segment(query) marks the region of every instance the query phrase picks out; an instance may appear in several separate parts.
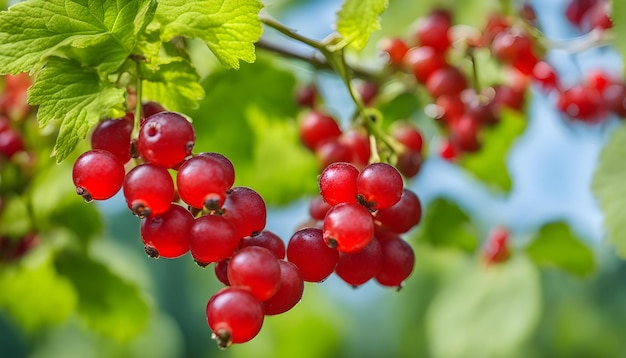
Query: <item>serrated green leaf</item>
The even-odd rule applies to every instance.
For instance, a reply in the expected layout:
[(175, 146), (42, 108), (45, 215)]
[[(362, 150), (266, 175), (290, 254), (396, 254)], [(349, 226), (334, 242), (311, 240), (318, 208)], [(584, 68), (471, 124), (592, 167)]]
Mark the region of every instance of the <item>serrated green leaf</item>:
[(199, 82), (200, 78), (193, 65), (185, 59), (178, 57), (173, 58), (160, 58), (157, 64), (150, 66), (145, 66), (141, 73), (144, 79), (143, 84), (143, 99), (156, 101), (160, 103), (169, 110), (185, 112), (189, 109), (194, 109), (198, 107), (198, 100), (202, 99), (205, 95), (204, 90)]
[(8, 313), (9, 317), (14, 321), (26, 332), (36, 331), (63, 322), (71, 315), (77, 304), (77, 298), (74, 289), (69, 281), (57, 273), (52, 263), (51, 257), (47, 257), (40, 260), (23, 260), (18, 264), (7, 267), (0, 267), (0, 310)]
[(49, 56), (61, 53), (85, 65), (99, 67), (103, 73), (111, 72), (121, 65), (134, 48), (137, 34), (151, 19), (154, 0), (106, 0), (95, 2), (91, 0), (33, 0), (18, 3), (5, 12), (0, 13), (0, 72), (15, 74), (33, 70), (44, 64)]
[[(280, 69), (265, 61), (260, 60), (252, 64), (245, 64), (237, 71), (222, 69), (215, 71), (202, 82), (207, 96), (200, 102), (200, 109), (188, 113), (194, 122), (196, 133), (195, 151), (216, 151), (225, 155), (234, 163), (236, 174), (236, 185), (245, 185), (257, 190), (259, 185), (267, 187), (269, 191), (264, 192), (264, 199), (269, 203), (284, 203), (310, 193), (312, 189), (309, 169), (317, 165), (315, 156), (300, 150), (294, 146), (297, 140), (295, 130), (297, 110), (296, 103), (291, 99), (296, 81), (292, 73)], [(266, 180), (260, 181), (254, 170), (261, 170)], [(291, 188), (289, 194), (280, 192), (282, 187)], [(278, 163), (288, 165), (282, 167)], [(271, 174), (270, 169), (277, 173)]]
[(592, 250), (582, 242), (582, 240), (574, 235), (568, 225), (562, 222), (555, 222), (543, 226), (540, 230), (538, 234), (526, 249), (526, 253), (535, 263), (545, 266), (555, 266), (577, 276), (584, 276), (591, 273), (595, 270), (596, 265)]
[(540, 317), (541, 305), (541, 288), (538, 272), (528, 260), (522, 257), (517, 257), (505, 263), (491, 266), (475, 265), (460, 273), (460, 277), (443, 288), (434, 299), (427, 314), (427, 328), (432, 356), (437, 357), (507, 357), (517, 350), (531, 334)]
[(362, 50), (367, 43), (372, 32), (380, 29), (380, 16), (384, 11), (388, 4), (388, 0), (346, 0), (338, 13), (337, 30), (343, 37), (349, 46), (357, 50)]
[(58, 258), (56, 264), (59, 272), (66, 276), (74, 285), (79, 298), (78, 313), (82, 321), (91, 329), (97, 332), (122, 341), (128, 341), (143, 331), (146, 326), (149, 314), (149, 308), (147, 303), (137, 287), (116, 275), (105, 265), (92, 259), (85, 255), (76, 255), (68, 254)]
[(460, 209), (456, 204), (443, 198), (439, 198), (428, 204), (425, 213), (418, 236), (419, 240), (427, 242), (436, 247), (455, 247), (467, 251), (474, 251), (478, 244), (478, 235), (477, 230), (472, 224), (467, 214)]
[(483, 146), (478, 152), (470, 154), (464, 155), (461, 161), (462, 166), (477, 178), (496, 190), (508, 192), (512, 186), (512, 182), (507, 167), (507, 160), (508, 154), (513, 144), (520, 134), (524, 131), (527, 123), (521, 113), (511, 110), (503, 110), (501, 113), (501, 118), (498, 124), (492, 127), (484, 128), (482, 140)]
[(258, 0), (222, 0), (218, 1), (206, 0), (160, 0), (155, 17), (162, 24), (162, 40), (168, 41), (177, 36), (202, 39), (224, 66), (239, 69), (239, 60), (254, 62), (255, 58), (254, 43), (261, 37), (262, 29), (258, 14), (263, 6)]
[(77, 62), (52, 56), (38, 75), (33, 85), (28, 92), (28, 103), (39, 106), (37, 114), (38, 120), (41, 126), (46, 126), (52, 121), (60, 123), (59, 133), (53, 153), (58, 163), (69, 155), (81, 139), (85, 138), (90, 128), (98, 122), (112, 107), (121, 106), (125, 103), (125, 91), (101, 80), (96, 70), (82, 67)]
[(608, 237), (610, 241), (616, 248), (620, 256), (626, 257), (626, 166), (624, 162), (626, 155), (626, 125), (623, 124), (613, 132), (608, 142), (600, 155), (600, 159), (595, 171), (592, 186), (592, 190), (599, 202), (601, 208), (604, 213), (604, 227), (606, 228)]
[(614, 0), (610, 2), (612, 7), (610, 12), (613, 26), (612, 31), (617, 36), (611, 36), (613, 44), (620, 54), (623, 60), (626, 60), (626, 38), (619, 35), (626, 33), (626, 2), (624, 1)]

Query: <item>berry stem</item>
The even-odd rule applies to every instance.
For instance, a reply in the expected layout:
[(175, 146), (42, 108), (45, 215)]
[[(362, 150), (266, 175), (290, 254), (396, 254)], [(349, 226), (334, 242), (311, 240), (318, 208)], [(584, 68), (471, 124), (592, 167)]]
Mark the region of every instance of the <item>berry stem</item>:
[(142, 104), (142, 82), (141, 69), (140, 63), (138, 60), (136, 63), (137, 76), (136, 81), (136, 100), (134, 118), (134, 126), (131, 138), (137, 138), (139, 133), (141, 120)]
[(481, 88), (478, 71), (478, 66), (476, 58), (474, 51), (474, 48), (470, 46), (467, 50), (467, 53), (470, 59), (472, 66), (472, 72), (473, 86), (476, 93), (479, 94), (481, 93)]

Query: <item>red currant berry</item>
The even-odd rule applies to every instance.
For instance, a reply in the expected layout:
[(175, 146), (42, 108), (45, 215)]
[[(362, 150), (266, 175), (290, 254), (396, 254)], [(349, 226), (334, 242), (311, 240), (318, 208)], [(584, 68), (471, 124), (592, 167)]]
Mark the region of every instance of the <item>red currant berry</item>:
[(356, 202), (357, 192), (357, 178), (359, 174), (358, 169), (349, 163), (341, 162), (337, 162), (330, 165), (324, 169), (319, 178), (319, 183), (320, 193), (326, 203), (332, 206), (344, 202)]
[(245, 237), (241, 239), (239, 245), (239, 250), (249, 246), (258, 246), (263, 247), (271, 251), (277, 259), (284, 259), (286, 250), (285, 245), (281, 238), (272, 232), (267, 230), (264, 230), (251, 236)]
[(116, 156), (107, 151), (95, 149), (86, 152), (79, 156), (74, 164), (72, 174), (74, 184), (76, 187), (76, 192), (80, 195), (87, 201), (108, 199), (117, 193), (121, 187), (124, 181), (125, 170), (123, 165)]
[(225, 349), (232, 343), (243, 343), (249, 341), (257, 335), (262, 327), (264, 316), (263, 305), (250, 293), (247, 290), (235, 287), (226, 287), (211, 297), (207, 304), (206, 311), (207, 322), (213, 333), (212, 338), (217, 341), (218, 347)]
[(409, 49), (406, 43), (402, 39), (394, 37), (389, 38), (385, 38), (380, 42), (379, 46), (382, 51), (387, 55), (387, 60), (390, 65), (395, 66), (399, 66), (402, 64), (403, 58)]
[(311, 150), (315, 150), (323, 143), (329, 140), (338, 138), (341, 134), (341, 130), (338, 124), (333, 117), (316, 110), (311, 110), (300, 120), (299, 129), (300, 137), (305, 146)]
[(394, 205), (388, 208), (378, 210), (376, 214), (376, 219), (383, 225), (395, 232), (400, 233), (406, 233), (420, 222), (422, 214), (422, 209), (420, 201), (416, 194), (408, 189), (404, 189), (400, 200)]
[(153, 164), (143, 164), (135, 167), (127, 174), (124, 180), (123, 189), (124, 195), (129, 209), (137, 216), (141, 218), (157, 215), (164, 213), (169, 209), (175, 195), (175, 190), (173, 181), (167, 169)]
[(248, 236), (252, 236), (264, 230), (266, 223), (267, 209), (263, 199), (255, 190), (245, 187), (235, 187), (228, 191), (227, 197), (222, 208), (223, 214), (226, 219), (234, 224), (237, 229), (240, 238)]
[(91, 136), (91, 145), (92, 149), (102, 149), (110, 152), (119, 158), (120, 162), (127, 163), (131, 157), (131, 133), (133, 129), (133, 121), (134, 117), (131, 112), (124, 117), (117, 119), (107, 119), (98, 123)]
[(204, 266), (213, 262), (219, 262), (231, 256), (238, 247), (240, 239), (236, 227), (230, 222), (223, 217), (218, 215), (206, 215), (196, 219), (190, 230), (189, 243), (190, 252), (193, 258), (199, 265)]
[(356, 252), (362, 249), (372, 240), (374, 232), (374, 224), (373, 219), (369, 211), (362, 206), (355, 203), (341, 203), (332, 207), (328, 212), (324, 220), (323, 229), (323, 238), (328, 246), (343, 252)]
[(281, 280), (280, 267), (277, 259), (272, 252), (263, 247), (255, 246), (250, 246), (239, 250), (232, 256), (229, 262), (227, 272), (229, 283), (233, 286), (240, 287), (250, 291), (260, 302), (268, 299), (276, 293), (280, 287)]
[(378, 274), (382, 268), (383, 260), (383, 254), (381, 244), (377, 239), (372, 239), (370, 243), (361, 250), (354, 253), (348, 253), (340, 252), (338, 262), (334, 272), (343, 280), (354, 287), (360, 286)]
[(300, 300), (302, 296), (304, 288), (304, 281), (301, 273), (297, 266), (291, 262), (280, 260), (279, 261), (281, 276), (281, 282), (279, 290), (270, 298), (262, 302), (265, 315), (274, 315), (286, 312), (295, 306)]
[(402, 177), (396, 168), (386, 163), (372, 163), (365, 167), (359, 174), (357, 178), (357, 190), (360, 201), (364, 203), (371, 209), (375, 210), (390, 207), (399, 201), (402, 194), (403, 184)]
[(197, 208), (201, 208), (205, 207), (211, 210), (218, 210), (223, 204), (226, 198), (226, 193), (234, 179), (234, 175), (226, 169), (224, 163), (219, 159), (209, 155), (197, 155), (190, 158), (183, 163), (178, 170), (177, 175), (177, 180), (178, 194), (183, 201), (193, 207)]
[(169, 209), (165, 213), (145, 218), (141, 220), (140, 231), (142, 240), (145, 246), (145, 250), (148, 255), (154, 258), (162, 257), (169, 258), (174, 258), (182, 256), (189, 251), (189, 245), (188, 241), (190, 229), (194, 222), (194, 218), (188, 210), (176, 204), (171, 204)]
[(287, 259), (298, 267), (304, 280), (308, 282), (320, 282), (324, 280), (334, 271), (338, 258), (338, 251), (329, 247), (324, 242), (322, 230), (315, 228), (304, 228), (294, 233), (290, 239), (287, 246)]
[(141, 126), (139, 133), (137, 144), (140, 155), (149, 162), (167, 168), (173, 168), (179, 164), (189, 155), (190, 155), (195, 143), (195, 133), (193, 127), (189, 121), (180, 114), (172, 112), (159, 112), (147, 118)]
[(383, 261), (381, 269), (375, 277), (378, 282), (385, 286), (401, 288), (403, 282), (411, 273), (413, 269), (415, 261), (415, 256), (412, 247), (405, 241), (398, 236), (397, 238), (388, 240), (381, 242), (381, 246), (383, 254)]

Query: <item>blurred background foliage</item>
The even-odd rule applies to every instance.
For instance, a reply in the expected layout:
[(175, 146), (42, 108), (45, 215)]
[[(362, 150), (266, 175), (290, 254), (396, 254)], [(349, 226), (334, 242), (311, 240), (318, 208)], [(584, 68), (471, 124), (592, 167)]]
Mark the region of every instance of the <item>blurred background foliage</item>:
[[(204, 312), (208, 298), (221, 287), (210, 266), (202, 271), (188, 256), (175, 260), (152, 260), (144, 254), (136, 218), (129, 214), (121, 197), (88, 206), (75, 194), (70, 177), (72, 157), (59, 167), (43, 159), (24, 195), (9, 198), (0, 220), (2, 235), (28, 231), (30, 216), (45, 233), (38, 248), (15, 264), (0, 266), (0, 357), (429, 357), (620, 357), (626, 355), (626, 265), (603, 240), (602, 217), (588, 187), (601, 149), (616, 123), (596, 127), (567, 124), (553, 108), (553, 103), (532, 88), (526, 113), (506, 113), (501, 126), (488, 135), (482, 157), (469, 157), (459, 167), (430, 156), (418, 178), (410, 184), (426, 205), (426, 213), (420, 226), (406, 237), (416, 252), (415, 270), (399, 293), (370, 283), (355, 290), (334, 277), (320, 284), (307, 284), (302, 301), (286, 314), (266, 318), (263, 329), (253, 341), (220, 352), (211, 339)], [(317, 159), (298, 144), (296, 124), (299, 113), (292, 96), (297, 85), (314, 81), (319, 87), (330, 111), (346, 122), (355, 110), (341, 82), (331, 74), (314, 72), (306, 63), (282, 59), (259, 50), (256, 64), (243, 64), (238, 71), (221, 69), (207, 51), (191, 42), (190, 46), (206, 95), (199, 108), (183, 110), (193, 119), (197, 134), (196, 151), (219, 151), (231, 158), (237, 170), (237, 185), (248, 185), (261, 193), (271, 207), (267, 228), (287, 240), (297, 227), (308, 219), (307, 198), (317, 191)], [(350, 54), (350, 60), (368, 68), (382, 65), (375, 43), (385, 36), (408, 34), (414, 21), (435, 6), (452, 6), (456, 22), (480, 27), (499, 2), (486, 0), (411, 1), (391, 0), (381, 20), (382, 30), (374, 33), (370, 43), (361, 54)], [(339, 1), (267, 1), (266, 11), (305, 35), (320, 39), (331, 32)], [(621, 69), (621, 59), (605, 48), (582, 54), (548, 53), (549, 58), (575, 81), (586, 69), (598, 66)], [(422, 128), (433, 148), (439, 141), (434, 125), (422, 113), (422, 103), (414, 97), (397, 97), (379, 106), (387, 121), (410, 118)], [(485, 266), (479, 252), (488, 232), (498, 224), (511, 228), (514, 248), (512, 260), (496, 266)], [(547, 2), (533, 1), (544, 34), (560, 39), (579, 35), (563, 19), (565, 0)], [(24, 182), (16, 168), (6, 164), (1, 170), (0, 192), (12, 192)], [(45, 159), (54, 139), (27, 127), (27, 136)], [(578, 62), (577, 72), (569, 72), (572, 60)], [(268, 29), (267, 38), (279, 38)], [(482, 76), (498, 76), (486, 70)]]

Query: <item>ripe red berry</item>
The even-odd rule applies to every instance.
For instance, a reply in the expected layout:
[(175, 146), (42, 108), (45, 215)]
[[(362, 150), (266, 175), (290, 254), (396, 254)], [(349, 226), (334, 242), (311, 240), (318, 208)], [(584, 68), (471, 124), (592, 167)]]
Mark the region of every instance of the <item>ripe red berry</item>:
[(226, 219), (234, 224), (237, 229), (238, 234), (240, 238), (248, 236), (253, 236), (263, 230), (266, 224), (267, 209), (263, 199), (255, 190), (245, 187), (235, 187), (228, 191), (226, 199), (222, 208), (223, 214)]
[(131, 135), (133, 128), (133, 121), (134, 117), (131, 112), (124, 117), (116, 119), (107, 119), (98, 123), (91, 136), (91, 145), (92, 149), (102, 149), (110, 152), (119, 158), (120, 162), (127, 163), (131, 157)]
[(430, 46), (441, 52), (445, 52), (450, 47), (451, 43), (449, 32), (451, 25), (451, 14), (447, 11), (442, 9), (438, 9), (433, 11), (419, 21), (416, 32), (416, 38), (420, 45), (425, 46)]
[(502, 227), (496, 228), (490, 233), (483, 250), (483, 259), (489, 264), (500, 263), (508, 260), (510, 256), (510, 252), (508, 247), (509, 233), (507, 229)]
[(168, 210), (162, 214), (149, 217), (141, 220), (140, 231), (142, 240), (145, 246), (145, 250), (148, 255), (154, 258), (162, 257), (169, 258), (174, 258), (182, 256), (189, 251), (188, 237), (194, 218), (188, 210), (176, 204), (172, 204)]
[(337, 162), (331, 164), (323, 170), (319, 178), (319, 183), (320, 193), (326, 203), (332, 206), (344, 202), (356, 202), (357, 192), (357, 178), (359, 174), (358, 169), (349, 163), (341, 162)]
[(434, 48), (429, 46), (412, 47), (406, 54), (403, 60), (405, 68), (413, 74), (418, 82), (425, 83), (432, 74), (439, 70), (448, 66), (445, 56)]
[(381, 244), (377, 239), (372, 239), (369, 244), (359, 251), (354, 253), (348, 253), (340, 252), (338, 261), (335, 272), (343, 281), (355, 287), (360, 286), (378, 274), (382, 268), (383, 260), (383, 254)]
[(396, 168), (386, 163), (372, 163), (365, 167), (359, 174), (357, 178), (357, 190), (359, 198), (359, 202), (365, 203), (370, 209), (375, 210), (390, 207), (399, 201), (402, 194), (403, 184), (402, 177)]
[(232, 343), (243, 343), (249, 341), (258, 334), (262, 326), (264, 318), (264, 313), (262, 304), (250, 293), (245, 289), (234, 287), (226, 287), (211, 297), (207, 304), (206, 311), (207, 322), (213, 333), (212, 338), (217, 341), (218, 347), (223, 349), (228, 347)]
[(173, 168), (179, 164), (189, 155), (190, 155), (195, 143), (195, 133), (192, 125), (187, 119), (178, 113), (170, 112), (159, 112), (149, 117), (142, 123), (137, 142), (138, 149), (141, 156), (149, 162), (167, 168)]
[(398, 236), (395, 238), (380, 242), (383, 254), (383, 261), (381, 269), (375, 277), (380, 284), (386, 286), (401, 288), (403, 282), (412, 272), (415, 262), (415, 256), (412, 247)]
[(285, 245), (281, 238), (272, 232), (267, 230), (264, 230), (251, 236), (245, 237), (240, 240), (239, 245), (239, 250), (249, 246), (258, 246), (263, 247), (271, 251), (277, 259), (284, 259), (286, 250)]
[(4, 130), (0, 131), (0, 156), (3, 156), (7, 158), (10, 158), (18, 152), (24, 149), (24, 143), (21, 135), (15, 130), (9, 127)]
[(329, 247), (324, 242), (322, 230), (315, 228), (304, 228), (294, 233), (290, 239), (287, 246), (287, 259), (298, 267), (304, 280), (308, 282), (320, 282), (327, 278), (334, 270), (338, 259), (338, 251)]
[(394, 205), (388, 208), (378, 210), (376, 214), (376, 219), (383, 225), (397, 233), (403, 233), (407, 232), (421, 221), (422, 209), (420, 201), (416, 194), (408, 189), (403, 189), (402, 195), (399, 201)]
[(280, 267), (277, 259), (272, 252), (263, 247), (255, 246), (250, 246), (238, 250), (231, 258), (228, 265), (227, 274), (231, 286), (241, 287), (251, 292), (260, 302), (269, 299), (277, 292), (280, 287), (281, 279)]
[(467, 81), (463, 73), (456, 67), (449, 66), (440, 69), (432, 73), (428, 78), (426, 82), (426, 87), (431, 96), (435, 98), (444, 95), (458, 95), (467, 88)]
[(391, 37), (389, 38), (385, 38), (380, 42), (379, 47), (387, 56), (387, 62), (393, 66), (399, 66), (402, 64), (403, 58), (409, 49), (406, 43), (402, 39), (395, 37)]
[(323, 229), (323, 238), (328, 246), (343, 252), (356, 252), (364, 248), (373, 239), (374, 229), (374, 221), (369, 211), (359, 204), (353, 203), (341, 203), (332, 207), (328, 212), (324, 220)]
[(133, 214), (141, 218), (157, 215), (164, 213), (169, 209), (175, 194), (175, 190), (173, 181), (167, 169), (150, 163), (136, 166), (125, 177), (123, 186), (123, 190), (127, 205)]
[(226, 193), (234, 179), (234, 174), (227, 170), (223, 162), (219, 159), (210, 155), (196, 155), (185, 161), (179, 168), (177, 174), (177, 183), (178, 193), (183, 201), (193, 207), (200, 209), (206, 207), (211, 210), (217, 210), (222, 206), (226, 198)]
[(341, 130), (338, 124), (333, 117), (316, 110), (311, 110), (300, 120), (299, 129), (300, 137), (305, 146), (310, 149), (313, 150), (317, 149), (321, 144), (329, 140), (338, 138), (341, 134)]
[(302, 296), (304, 288), (304, 281), (301, 273), (298, 267), (290, 261), (279, 260), (281, 275), (281, 282), (279, 290), (270, 298), (262, 302), (265, 315), (274, 315), (286, 312), (295, 306), (300, 300)]
[(230, 222), (223, 217), (218, 215), (205, 215), (196, 219), (190, 230), (189, 243), (190, 252), (194, 260), (200, 265), (206, 265), (213, 262), (221, 261), (231, 256), (238, 247), (240, 239), (236, 227)]
[(125, 170), (123, 165), (116, 156), (107, 151), (96, 149), (81, 154), (77, 159), (73, 167), (72, 175), (77, 194), (82, 196), (86, 201), (97, 200), (104, 200), (110, 198), (118, 192), (124, 181)]

